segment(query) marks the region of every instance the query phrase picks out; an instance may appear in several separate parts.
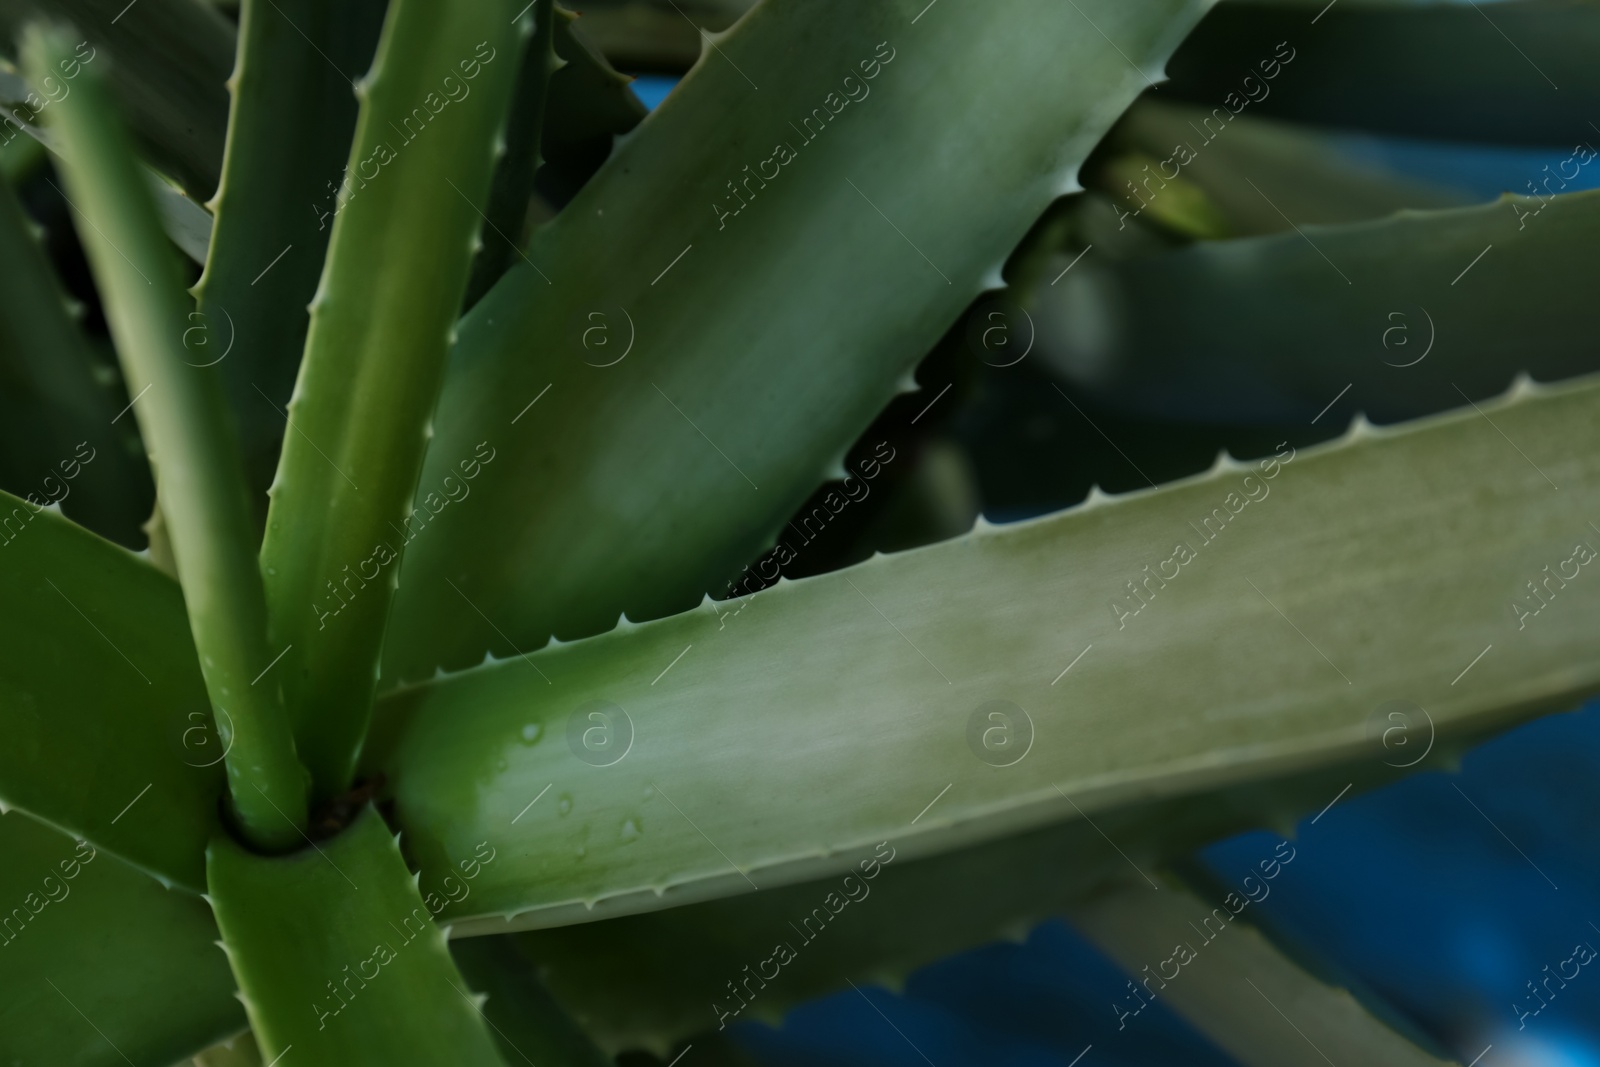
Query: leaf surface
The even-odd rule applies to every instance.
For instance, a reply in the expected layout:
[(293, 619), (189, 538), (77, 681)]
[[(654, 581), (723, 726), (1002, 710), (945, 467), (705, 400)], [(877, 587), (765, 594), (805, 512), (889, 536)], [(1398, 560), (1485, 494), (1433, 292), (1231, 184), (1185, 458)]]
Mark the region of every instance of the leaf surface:
[(97, 379), (95, 362), (21, 205), (9, 184), (0, 183), (0, 282), (9, 296), (6, 314), (0, 320), (0, 423), (0, 463), (8, 488), (39, 503), (58, 502), (78, 522), (130, 545), (143, 543), (137, 524), (148, 514), (153, 491), (146, 461), (124, 434), (131, 420), (114, 423), (121, 403), (110, 388)]
[(456, 970), (445, 943), (446, 931), (436, 926), (396, 843), (378, 813), (369, 807), (336, 838), (288, 856), (262, 857), (247, 853), (226, 837), (215, 838), (207, 852), (208, 893), (256, 1040), (268, 1061), (293, 1050), (305, 1064), (387, 1067), (397, 1063), (444, 1063), (501, 1067), (479, 1007)]
[[(1586, 0), (1525, 0), (1491, 6), (1469, 3), (1342, 3), (1325, 12), (1326, 3), (1249, 0), (1220, 4), (1172, 60), (1169, 93), (1201, 106), (1377, 132), (1469, 142), (1562, 146), (1595, 138), (1586, 104), (1600, 89), (1600, 75), (1589, 58), (1600, 36), (1600, 7)], [(1294, 57), (1280, 67), (1277, 55)]]
[(385, 9), (381, 0), (331, 4), (300, 0), (247, 0), (242, 4), (238, 59), (230, 82), (232, 105), (221, 182), (212, 203), (216, 216), (203, 275), (193, 290), (197, 304), (183, 338), (191, 363), (218, 362), (240, 430), (255, 515), (265, 516), (265, 493), (275, 472), (286, 427), (285, 414), (306, 336), (309, 305), (321, 273), (335, 206), (334, 193), (349, 155), (357, 108), (353, 81), (368, 70)]
[[(82, 71), (73, 94), (50, 111), (51, 127), (60, 135), (67, 159), (64, 178), (75, 199), (75, 223), (90, 264), (156, 479), (158, 497), (215, 720), (224, 739), (230, 798), (241, 827), (259, 846), (281, 848), (299, 840), (306, 817), (307, 774), (297, 759), (277, 680), (264, 678), (276, 658), (267, 645), (266, 608), (239, 446), (215, 365), (195, 364), (181, 344), (190, 303), (129, 142), (99, 71)], [(41, 82), (71, 54), (69, 39), (57, 30), (30, 27), (24, 46), (31, 76)]]
[(1429, 212), (1404, 211), (1390, 217), (1336, 226), (1312, 226), (1272, 236), (1200, 243), (1177, 251), (1128, 258), (1088, 256), (1055, 286), (1039, 285), (1033, 307), (1041, 354), (1074, 383), (1121, 406), (1187, 419), (1311, 421), (1349, 386), (1343, 411), (1362, 410), (1382, 423), (1412, 417), (1498, 393), (1522, 370), (1549, 381), (1600, 367), (1592, 341), (1592, 299), (1583, 269), (1600, 234), (1600, 191), (1538, 198), (1505, 197), (1491, 204)]
[(238, 1031), (245, 1023), (224, 954), (215, 946), (216, 928), (206, 904), (193, 895), (169, 891), (111, 855), (14, 812), (0, 816), (0, 1027), (0, 1063), (104, 1067), (172, 1063)]
[(521, 256), (522, 236), (533, 192), (535, 171), (539, 162), (548, 91), (552, 75), (559, 64), (553, 41), (554, 1), (534, 5), (530, 15), (534, 26), (526, 41), (506, 121), (505, 146), (491, 181), (478, 248), (467, 284), (464, 306), (469, 308), (502, 276), (507, 268)]
[(1376, 744), (1358, 758), (1313, 773), (1126, 807), (1096, 815), (1093, 824), (1076, 820), (926, 858), (908, 860), (885, 848), (888, 861), (861, 864), (847, 877), (833, 877), (663, 910), (510, 935), (563, 1006), (611, 1053), (644, 1048), (665, 1059), (674, 1042), (752, 1018), (778, 1026), (794, 1005), (847, 988), (850, 981), (899, 989), (913, 969), (997, 939), (1021, 941), (1035, 924), (1060, 913), (1107, 885), (1186, 854), (1203, 842), (1268, 823), (1289, 827), (1299, 812), (1315, 812), (1337, 794), (1395, 779), (1402, 773), (1379, 762), (1390, 754)]
[(540, 152), (542, 160), (535, 184), (546, 200), (556, 207), (565, 206), (611, 154), (615, 140), (635, 129), (647, 112), (630, 87), (632, 79), (615, 71), (577, 26), (584, 19), (558, 6), (553, 10), (553, 46), (560, 64), (551, 76)]
[(1224, 237), (1283, 233), (1310, 224), (1350, 223), (1386, 216), (1403, 209), (1434, 209), (1463, 206), (1472, 200), (1463, 193), (1392, 174), (1352, 161), (1326, 131), (1243, 114), (1231, 120), (1220, 133), (1205, 108), (1164, 103), (1146, 97), (1131, 107), (1101, 150), (1130, 163), (1087, 186), (1102, 189), (1116, 204), (1120, 222), (1160, 217), (1183, 188), (1195, 186), (1226, 222)]
[[(1333, 1063), (1380, 1063), (1397, 1067), (1446, 1067), (1459, 1061), (1441, 1059), (1417, 1046), (1368, 1010), (1346, 990), (1329, 985), (1284, 954), (1244, 916), (1250, 900), (1235, 891), (1212, 901), (1185, 887), (1169, 883), (1156, 890), (1143, 884), (1121, 886), (1074, 907), (1072, 922), (1137, 981), (1153, 975), (1154, 982), (1111, 1003), (1122, 1025), (1129, 1026), (1150, 1000), (1160, 1000), (1247, 1067), (1272, 1067), (1305, 1059), (1308, 1048)], [(1285, 853), (1279, 850), (1262, 862), (1277, 865)], [(1294, 846), (1283, 844), (1292, 860)]]
[(273, 489), (261, 554), (274, 648), (286, 650), (281, 670), (290, 714), (319, 801), (345, 790), (365, 727), (398, 566), (398, 551), (387, 548), (413, 521), (408, 504), (412, 498), (487, 191), (523, 38), (510, 2), (468, 5), (396, 0), (390, 6), (374, 65), (361, 87), (363, 101), (321, 282), (313, 301), (305, 353), (287, 416), (290, 424)]
[[(1600, 685), (1585, 636), (1600, 610), (1600, 584), (1582, 584), (1600, 532), (1587, 525), (1600, 485), (1600, 462), (1580, 443), (1600, 407), (1600, 383), (1585, 379), (1380, 432), (1359, 423), (1343, 441), (1246, 465), (1227, 463), (1180, 483), (1008, 527), (982, 526), (966, 537), (771, 589), (742, 601), (571, 643), (397, 692), (387, 699), (371, 766), (386, 772), (415, 860), (435, 872), (485, 838), (505, 854), (447, 914), (476, 931), (563, 924), (767, 888), (847, 869), (885, 840), (910, 859), (1128, 804), (1330, 764), (1361, 749), (1395, 701), (1412, 701), (1442, 736), (1554, 707)], [(1451, 685), (1469, 664), (1471, 685)]]
[[(143, 150), (159, 168), (173, 176), (198, 203), (208, 199), (217, 187), (222, 163), (228, 111), (226, 84), (235, 56), (235, 30), (212, 6), (192, 0), (142, 0), (131, 7), (116, 0), (58, 0), (47, 9), (54, 18), (72, 23), (87, 45), (78, 57), (105, 68)], [(0, 1), (0, 32), (8, 42), (17, 36), (25, 22), (38, 14), (39, 6), (24, 0)], [(69, 100), (73, 77), (54, 91)], [(47, 116), (51, 103), (40, 110)]]
[(686, 609), (770, 544), (791, 511), (836, 467), (845, 449), (906, 381), (906, 375), (978, 292), (998, 285), (1001, 262), (1055, 197), (1076, 188), (1077, 166), (1207, 6), (1198, 0), (1062, 5), (1035, 0), (983, 5), (776, 0), (743, 18), (621, 146), (558, 218), (535, 234), (527, 255), (463, 321), (418, 497), (429, 522), (412, 532), (383, 673), (393, 682), (539, 645), (550, 633), (571, 637), (608, 628), (623, 610), (640, 619)]
[(9, 741), (0, 748), (0, 798), (163, 879), (197, 892), (204, 886), (203, 853), (217, 820), (217, 799), (224, 787), (221, 758), (225, 747), (214, 728), (178, 584), (147, 562), (69, 522), (52, 509), (38, 510), (14, 497), (0, 493), (0, 600), (11, 607), (0, 615), (0, 724)]
[(482, 1008), (506, 1063), (564, 1067), (611, 1067), (612, 1060), (600, 1052), (583, 1030), (573, 1024), (536, 976), (533, 965), (509, 938), (472, 938), (453, 941), (449, 952), (470, 987), (486, 997)]

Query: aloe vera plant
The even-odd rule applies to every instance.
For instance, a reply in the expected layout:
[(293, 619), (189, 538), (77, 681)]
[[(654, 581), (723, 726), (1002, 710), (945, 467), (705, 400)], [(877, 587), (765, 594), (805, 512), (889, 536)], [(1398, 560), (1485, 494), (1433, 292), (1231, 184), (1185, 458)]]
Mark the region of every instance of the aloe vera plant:
[[(0, 187), (4, 457), (0, 487), (0, 890), (0, 1063), (599, 1064), (632, 1050), (738, 1055), (706, 1035), (858, 981), (892, 984), (911, 967), (1064, 913), (1135, 978), (1180, 923), (1242, 928), (1200, 959), (1215, 984), (1178, 986), (1171, 1005), (1243, 1064), (1277, 1064), (1305, 1050), (1228, 999), (1239, 982), (1264, 984), (1345, 1062), (1446, 1063), (1452, 1054), (1363, 988), (1346, 989), (1206, 886), (1172, 880), (1196, 847), (1244, 827), (1286, 828), (1342, 792), (1444, 764), (1473, 742), (1600, 689), (1590, 643), (1600, 461), (1586, 442), (1600, 405), (1577, 271), (1600, 197), (1572, 191), (1468, 206), (1457, 193), (1360, 173), (1330, 149), (1306, 96), (1281, 101), (1164, 176), (1189, 125), (1231, 121), (1194, 106), (1239, 48), (1218, 26), (1349, 39), (1347, 17), (1452, 37), (1460, 15), (1398, 2), (1358, 14), (1200, 0), (808, 0), (720, 5), (695, 66), (649, 117), (575, 17), (549, 1), (243, 0), (235, 22), (190, 0), (149, 0), (139, 14), (84, 0), (41, 14), (0, 1), (0, 26), (16, 40), (5, 131), (41, 143)], [(1259, 445), (1197, 469), (1176, 451), (1143, 486), (1016, 522), (973, 521), (964, 461), (918, 437), (975, 389), (972, 367), (1011, 368), (1015, 311), (1026, 312), (1046, 388), (1157, 415), (1175, 436), (1197, 421), (1249, 424)], [(1437, 313), (1461, 363), (1392, 376), (1357, 354), (1361, 337), (1391, 353), (1390, 302)], [(601, 25), (615, 55), (672, 67), (681, 33), (655, 51), (621, 18)], [(74, 281), (101, 311), (110, 345), (75, 320), (61, 289)], [(1271, 45), (1252, 78), (1294, 77), (1292, 47)], [(1307, 319), (1321, 324), (1291, 363), (1271, 343)], [(928, 377), (954, 350), (966, 365), (961, 390)], [(1181, 44), (1177, 105), (1156, 87)], [(55, 205), (40, 245), (24, 206)], [(1252, 177), (1284, 189), (1300, 227), (1263, 192)]]

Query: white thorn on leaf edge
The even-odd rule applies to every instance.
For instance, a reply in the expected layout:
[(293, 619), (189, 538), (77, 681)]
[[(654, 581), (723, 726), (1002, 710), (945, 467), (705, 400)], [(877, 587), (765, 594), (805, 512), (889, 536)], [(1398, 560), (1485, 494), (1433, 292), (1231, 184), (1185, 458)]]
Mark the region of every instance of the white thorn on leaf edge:
[(1235, 471), (1249, 470), (1252, 466), (1235, 459), (1226, 448), (1221, 448), (1212, 464), (1208, 469), (1206, 473), (1213, 476)]
[(1379, 436), (1382, 431), (1367, 418), (1364, 412), (1357, 411), (1351, 420), (1345, 434), (1340, 437), (1341, 442), (1352, 442)]

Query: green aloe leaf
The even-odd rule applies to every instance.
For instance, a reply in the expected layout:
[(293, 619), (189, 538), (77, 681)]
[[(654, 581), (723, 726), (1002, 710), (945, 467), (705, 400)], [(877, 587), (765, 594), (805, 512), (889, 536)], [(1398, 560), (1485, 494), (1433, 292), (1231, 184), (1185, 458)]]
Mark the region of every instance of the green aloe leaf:
[(9, 184), (0, 181), (0, 282), (9, 298), (7, 313), (0, 320), (0, 448), (7, 487), (39, 504), (59, 503), (67, 514), (100, 533), (130, 545), (142, 542), (138, 522), (148, 513), (153, 492), (147, 465), (128, 440), (131, 418), (117, 426), (119, 401), (100, 375), (111, 368), (98, 366), (71, 312), (28, 219)]
[[(283, 848), (299, 841), (306, 818), (306, 774), (298, 761), (276, 678), (259, 685), (276, 656), (267, 646), (265, 599), (253, 549), (256, 541), (236, 438), (215, 366), (196, 365), (180, 343), (191, 307), (132, 151), (97, 70), (84, 69), (72, 94), (49, 112), (67, 155), (66, 182), (76, 209), (75, 220), (99, 290), (142, 434), (151, 454), (161, 506), (215, 720), (222, 733), (233, 810), (247, 836), (264, 847)], [(34, 26), (24, 45), (33, 79), (40, 81), (73, 55), (69, 37)]]
[(545, 198), (555, 206), (564, 206), (592, 176), (611, 154), (615, 139), (632, 131), (643, 119), (647, 111), (629, 87), (633, 79), (617, 72), (578, 29), (579, 16), (557, 6), (553, 15), (553, 44), (560, 66), (551, 77), (541, 147), (542, 164), (537, 175), (537, 186)]
[(471, 308), (521, 255), (522, 237), (533, 192), (535, 171), (539, 160), (549, 83), (558, 63), (553, 40), (554, 2), (550, 0), (532, 7), (533, 32), (526, 42), (506, 122), (505, 148), (494, 173), (484, 214), (484, 226), (467, 285), (464, 306)]
[(583, 1030), (570, 1020), (536, 976), (532, 965), (509, 937), (481, 937), (454, 941), (449, 948), (453, 959), (469, 986), (485, 997), (482, 1007), (507, 1064), (556, 1064), (562, 1067), (611, 1067), (611, 1059), (601, 1052)]
[[(1129, 861), (1149, 871), (1205, 841), (1268, 821), (1287, 828), (1298, 814), (1317, 811), (1354, 780), (1356, 790), (1402, 774), (1364, 753), (1360, 760), (1263, 787), (1252, 785), (1105, 813), (1091, 827), (1082, 820), (921, 860), (892, 860), (869, 885), (870, 907), (849, 907), (827, 922), (825, 937), (811, 923), (798, 958), (782, 967), (782, 976), (744, 1006), (728, 992), (727, 982), (748, 980), (746, 968), (770, 957), (774, 943), (839, 887), (837, 878), (657, 912), (515, 935), (523, 951), (511, 950), (502, 937), (454, 940), (450, 949), (470, 989), (488, 995), (483, 1008), (508, 1063), (523, 1063), (519, 1048), (538, 1064), (542, 1053), (588, 1063), (594, 1050), (562, 1013), (572, 1011), (608, 1054), (645, 1047), (665, 1056), (672, 1043), (723, 1022), (755, 1017), (777, 1023), (792, 1004), (844, 987), (848, 980), (894, 986), (913, 967), (999, 937), (1020, 938), (1032, 924), (1081, 902), (1092, 890), (1127, 873)], [(138, 897), (120, 897), (116, 920), (131, 929), (164, 923), (160, 908), (148, 913)], [(206, 972), (212, 999), (232, 1000), (233, 979), (215, 964)], [(168, 1007), (164, 1019), (190, 1033), (202, 1033), (204, 1019)], [(472, 883), (459, 878), (430, 886), (440, 900)], [(210, 943), (217, 934), (208, 914), (202, 914), (204, 928), (188, 936)], [(215, 1049), (198, 1062), (236, 1063)], [(1394, 752), (1375, 744), (1377, 758), (1392, 756)], [(185, 1000), (203, 1008), (208, 997)], [(549, 1003), (547, 983), (561, 1006)]]
[(1200, 106), (1385, 133), (1462, 141), (1557, 146), (1595, 138), (1588, 104), (1600, 90), (1600, 74), (1589, 59), (1600, 34), (1600, 7), (1585, 0), (1528, 0), (1490, 5), (1467, 3), (1337, 4), (1250, 0), (1219, 5), (1172, 59), (1170, 93)]
[(383, 819), (370, 807), (336, 838), (289, 856), (265, 857), (250, 854), (226, 837), (215, 838), (207, 853), (208, 893), (257, 1043), (268, 1060), (294, 1052), (298, 1062), (314, 1065), (389, 1065), (401, 1063), (501, 1064), (478, 1003), (455, 968), (445, 943), (446, 931), (437, 926)]
[(82, 529), (48, 508), (40, 510), (17, 498), (0, 493), (0, 600), (13, 607), (0, 615), (0, 720), (8, 743), (0, 747), (0, 798), (161, 878), (197, 892), (204, 886), (203, 850), (216, 825), (216, 801), (224, 786), (221, 758), (225, 744), (215, 731), (178, 585), (146, 561)]
[(191, 1067), (262, 1067), (263, 1063), (253, 1037), (249, 1032), (245, 1031), (228, 1041), (217, 1044), (194, 1057)]
[[(55, 0), (48, 9), (54, 18), (72, 23), (86, 45), (79, 58), (103, 66), (143, 150), (159, 168), (176, 178), (196, 201), (206, 201), (217, 187), (221, 171), (228, 111), (226, 83), (234, 62), (235, 32), (231, 24), (209, 5), (195, 0), (142, 0), (132, 5), (120, 0)], [(0, 34), (8, 41), (17, 37), (26, 21), (37, 14), (39, 6), (26, 0), (0, 0)], [(70, 98), (71, 80), (48, 94)]]
[[(999, 285), (999, 265), (1049, 204), (1075, 185), (1077, 165), (1207, 6), (1195, 0), (1130, 5), (1098, 0), (1073, 11), (1029, 0), (984, 6), (777, 0), (743, 18), (620, 148), (560, 216), (536, 234), (527, 255), (464, 320), (417, 500), (418, 517), (385, 658), (385, 677), (399, 681), (540, 644), (552, 631), (568, 637), (607, 628), (623, 610), (642, 618), (687, 608), (769, 544), (795, 506), (837, 467), (844, 450), (907, 380), (907, 373), (978, 292)], [(844, 396), (832, 384), (846, 372), (856, 385)], [(939, 152), (960, 129), (961, 151)]]
[(1222, 126), (1204, 108), (1167, 104), (1146, 97), (1130, 109), (1099, 151), (1124, 164), (1084, 180), (1087, 186), (1103, 191), (1116, 205), (1119, 226), (1138, 218), (1163, 218), (1189, 189), (1195, 190), (1221, 219), (1223, 232), (1201, 236), (1251, 236), (1292, 231), (1294, 226), (1355, 222), (1385, 216), (1403, 209), (1436, 209), (1463, 206), (1471, 199), (1465, 195), (1358, 165), (1336, 150), (1324, 132), (1242, 114)]
[(298, 740), (320, 800), (346, 789), (369, 713), (379, 651), (399, 568), (392, 545), (411, 521), (409, 509), (460, 304), (524, 34), (532, 29), (509, 2), (452, 6), (427, 0), (396, 0), (391, 4), (372, 71), (362, 85), (358, 124), (288, 419), (296, 430), (285, 438), (261, 552), (275, 648), (286, 650), (281, 673)]
[(705, 49), (703, 32), (720, 33), (755, 5), (753, 0), (646, 0), (592, 0), (583, 4), (582, 31), (610, 60), (627, 69), (681, 73), (693, 65)]
[(0, 143), (0, 178), (14, 185), (32, 175), (45, 157), (45, 149), (39, 141), (31, 137), (10, 136)]
[(799, 1002), (869, 982), (898, 989), (913, 968), (996, 939), (1022, 940), (1035, 924), (1081, 902), (1093, 892), (1128, 875), (1130, 863), (1147, 872), (1215, 838), (1272, 822), (1291, 827), (1298, 812), (1321, 809), (1334, 795), (1399, 777), (1379, 760), (1393, 755), (1376, 745), (1345, 764), (1260, 785), (1236, 786), (1195, 796), (1131, 805), (1096, 815), (1093, 825), (1081, 819), (916, 860), (888, 851), (890, 862), (858, 868), (849, 882), (838, 876), (659, 911), (512, 934), (553, 994), (609, 1053), (645, 1048), (664, 1058), (675, 1041), (754, 1018), (776, 1025)]
[[(1522, 370), (1549, 381), (1600, 366), (1592, 341), (1592, 299), (1581, 268), (1600, 234), (1600, 192), (1534, 198), (1506, 196), (1491, 204), (1432, 212), (1402, 212), (1389, 218), (1338, 226), (1311, 226), (1268, 237), (1201, 243), (1175, 252), (1118, 259), (1090, 254), (1055, 285), (1040, 285), (1032, 299), (1042, 355), (1070, 380), (1109, 401), (1186, 418), (1312, 420), (1349, 386), (1349, 404), (1384, 422), (1450, 407), (1502, 390)], [(1490, 300), (1488, 294), (1518, 293), (1516, 301)]]
[(238, 1031), (245, 1023), (225, 957), (215, 946), (216, 928), (205, 902), (192, 895), (170, 892), (109, 854), (13, 812), (0, 817), (0, 896), (5, 908), (0, 921), (0, 1063), (25, 1065), (54, 1064), (95, 1067), (172, 1063)]
[[(1264, 889), (1259, 877), (1250, 891), (1231, 891), (1210, 901), (1180, 884), (1125, 884), (1071, 909), (1072, 922), (1132, 976), (1126, 993), (1111, 1005), (1123, 1029), (1137, 1025), (1136, 1018), (1150, 1003), (1159, 1002), (1178, 1013), (1246, 1067), (1269, 1067), (1306, 1060), (1313, 1054), (1331, 1063), (1379, 1063), (1401, 1067), (1444, 1067), (1459, 1061), (1442, 1059), (1426, 1051), (1366, 1009), (1349, 991), (1329, 985), (1279, 950), (1246, 918), (1252, 895)], [(1284, 842), (1260, 861), (1262, 871), (1278, 872), (1295, 857), (1294, 845)]]
[[(486, 838), (505, 854), (447, 914), (472, 931), (544, 926), (670, 906), (845, 871), (885, 840), (910, 858), (1128, 803), (1332, 763), (1360, 749), (1387, 701), (1416, 701), (1440, 732), (1474, 729), (1569, 700), (1600, 685), (1585, 639), (1596, 601), (1564, 590), (1594, 555), (1589, 510), (1600, 483), (1600, 461), (1576, 446), (1600, 408), (1600, 384), (1586, 379), (1381, 432), (1359, 423), (1343, 441), (1296, 454), (1289, 447), (1251, 466), (1221, 461), (1206, 475), (1011, 527), (981, 526), (969, 536), (800, 582), (783, 583), (719, 614), (718, 606), (546, 650), (397, 692), (386, 700), (370, 765), (387, 773), (410, 849), (424, 871), (442, 871)], [(1427, 521), (1471, 508), (1470, 524)], [(1470, 664), (1472, 685), (1451, 684)]]
[[(209, 212), (162, 174), (145, 164), (145, 178), (168, 236), (183, 253), (196, 263), (204, 265), (213, 222)], [(44, 116), (45, 100), (21, 77), (0, 66), (0, 118), (4, 118), (4, 135), (11, 137), (4, 149), (13, 153), (28, 147), (60, 153), (59, 145), (52, 135), (38, 124)], [(68, 70), (81, 69), (77, 56), (84, 55), (83, 63), (91, 62), (99, 54), (83, 41), (68, 65)], [(58, 79), (51, 90), (62, 99), (70, 91), (70, 86)], [(39, 157), (32, 152), (23, 152), (22, 160)]]
[(349, 152), (357, 111), (353, 80), (369, 67), (383, 16), (383, 0), (332, 4), (301, 0), (247, 0), (241, 7), (238, 59), (231, 79), (232, 107), (222, 179), (212, 203), (216, 218), (203, 274), (193, 291), (197, 303), (184, 339), (191, 363), (219, 363), (239, 425), (254, 509), (262, 517), (286, 428), (285, 414), (307, 332), (309, 304), (321, 275), (335, 204), (333, 195)]

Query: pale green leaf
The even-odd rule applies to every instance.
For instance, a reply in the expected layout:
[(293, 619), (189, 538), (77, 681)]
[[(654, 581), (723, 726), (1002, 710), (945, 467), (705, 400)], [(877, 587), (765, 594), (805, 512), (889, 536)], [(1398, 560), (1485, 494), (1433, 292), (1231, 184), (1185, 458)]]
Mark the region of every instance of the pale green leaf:
[[(1587, 637), (1600, 605), (1584, 583), (1600, 532), (1589, 526), (1600, 463), (1581, 443), (1600, 408), (1600, 383), (1584, 379), (1379, 432), (1359, 423), (1343, 441), (1246, 465), (1223, 461), (1199, 477), (1010, 527), (981, 526), (970, 535), (672, 618), (549, 649), (396, 692), (386, 700), (370, 765), (387, 773), (412, 854), (425, 871), (442, 871), (487, 838), (503, 853), (448, 915), (479, 931), (544, 926), (671, 906), (845, 871), (885, 840), (909, 859), (1146, 799), (1279, 776), (1346, 758), (1363, 747), (1389, 701), (1414, 701), (1444, 737), (1561, 705), (1600, 685)], [(1471, 664), (1470, 684), (1450, 684)]]
[(394, 541), (407, 518), (472, 254), (527, 22), (517, 24), (510, 0), (474, 5), (397, 0), (391, 4), (372, 70), (361, 86), (361, 110), (295, 390), (261, 551), (274, 648), (286, 653), (280, 671), (300, 750), (312, 774), (316, 798), (325, 799), (347, 788), (370, 708), (379, 653), (399, 568), (394, 555), (375, 560), (377, 546)]
[[(1142, 883), (1121, 885), (1071, 909), (1074, 924), (1132, 976), (1127, 990), (1110, 1005), (1122, 1028), (1138, 1025), (1137, 1018), (1152, 1001), (1162, 1003), (1192, 1024), (1245, 1067), (1271, 1067), (1308, 1060), (1312, 1053), (1331, 1063), (1382, 1064), (1397, 1067), (1446, 1067), (1459, 1061), (1441, 1059), (1419, 1047), (1362, 1006), (1347, 990), (1328, 985), (1277, 949), (1245, 916), (1252, 901), (1239, 891), (1208, 900), (1178, 883), (1168, 882), (1157, 888)], [(1285, 857), (1292, 863), (1295, 847), (1285, 843), (1260, 861), (1278, 872)], [(1262, 892), (1259, 878), (1250, 893)]]
[[(258, 684), (276, 656), (267, 646), (265, 598), (255, 556), (256, 538), (238, 443), (215, 364), (195, 363), (182, 343), (192, 305), (180, 283), (177, 261), (164, 236), (128, 140), (99, 71), (90, 67), (79, 73), (73, 93), (49, 110), (51, 128), (59, 134), (67, 159), (64, 176), (74, 201), (75, 222), (91, 266), (156, 478), (157, 492), (209, 698), (225, 743), (232, 808), (246, 834), (261, 846), (279, 848), (298, 842), (306, 816), (306, 773), (297, 759), (276, 678)], [(31, 26), (24, 47), (31, 76), (40, 83), (72, 55), (69, 36)]]

